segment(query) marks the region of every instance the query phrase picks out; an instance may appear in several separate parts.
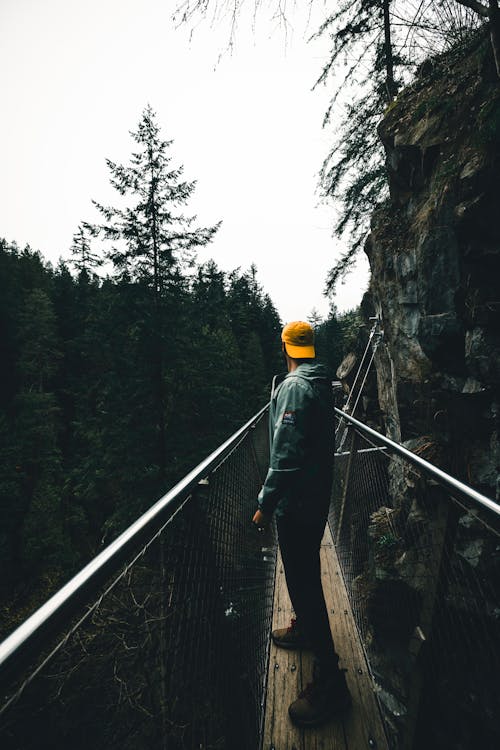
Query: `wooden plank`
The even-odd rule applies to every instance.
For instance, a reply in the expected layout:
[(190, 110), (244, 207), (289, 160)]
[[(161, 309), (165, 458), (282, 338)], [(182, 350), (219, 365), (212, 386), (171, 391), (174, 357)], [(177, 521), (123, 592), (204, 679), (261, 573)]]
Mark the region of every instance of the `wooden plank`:
[(340, 657), (339, 667), (347, 669), (346, 677), (352, 700), (351, 710), (341, 719), (348, 749), (368, 747), (360, 721), (360, 699), (358, 687), (358, 670), (361, 666), (353, 657), (350, 631), (341, 589), (343, 582), (333, 556), (333, 545), (327, 529), (321, 550), (322, 566), (324, 581), (324, 592), (336, 649)]
[[(304, 730), (304, 750), (347, 750), (342, 722), (340, 718), (335, 718), (320, 727)], [(303, 687), (312, 680), (313, 662), (313, 654), (309, 651), (302, 651), (302, 667)]]
[(345, 717), (343, 723), (347, 746), (351, 750), (374, 747), (378, 750), (387, 750), (388, 746), (383, 727), (371, 677), (368, 670), (365, 657), (341, 573), (336, 553), (328, 526), (327, 526), (321, 552), (324, 577), (324, 590), (337, 652), (341, 656), (340, 666), (347, 669), (347, 680), (352, 699), (352, 709)]
[[(334, 717), (331, 721), (320, 727), (310, 729), (305, 732), (305, 750), (347, 750), (347, 747), (342, 717)], [(337, 637), (335, 631), (335, 623), (334, 616), (332, 612), (333, 606), (329, 593), (332, 588), (330, 577), (330, 570), (327, 563), (327, 557), (330, 547), (325, 547), (325, 537), (322, 544), (320, 554), (322, 577), (322, 581), (326, 604), (329, 616), (330, 626), (337, 647)], [(309, 681), (312, 674), (312, 667), (313, 657), (311, 653), (308, 653), (310, 667), (307, 672)], [(331, 535), (326, 540), (327, 545), (331, 539)]]
[[(360, 750), (372, 747), (378, 750), (388, 750), (387, 744), (372, 684), (361, 645), (330, 533), (327, 526), (321, 549), (321, 561), (324, 592), (336, 649), (341, 657), (340, 667), (347, 669), (347, 679), (353, 702), (352, 710), (344, 717), (333, 719), (322, 727), (300, 730), (293, 726), (288, 715), (288, 707), (312, 676), (312, 654), (308, 651), (297, 652), (280, 649), (271, 644), (270, 661), (264, 732), (263, 750)], [(288, 595), (281, 557), (278, 556), (272, 629), (288, 626), (293, 613)]]
[[(303, 732), (292, 725), (288, 715), (288, 706), (297, 696), (301, 688), (301, 671), (302, 667), (300, 651), (294, 651), (278, 648), (271, 641), (268, 684), (266, 701), (263, 750), (304, 750), (303, 737)], [(281, 555), (278, 555), (276, 577), (273, 618), (272, 629), (289, 626), (293, 612), (287, 590)]]

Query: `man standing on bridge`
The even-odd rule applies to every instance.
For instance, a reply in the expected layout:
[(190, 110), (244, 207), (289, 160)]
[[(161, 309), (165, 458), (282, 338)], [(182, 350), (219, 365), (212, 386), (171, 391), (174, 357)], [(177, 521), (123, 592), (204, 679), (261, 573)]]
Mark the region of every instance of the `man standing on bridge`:
[(322, 588), (320, 565), (320, 546), (327, 520), (331, 493), (334, 447), (334, 415), (331, 383), (323, 366), (315, 362), (314, 332), (310, 324), (299, 321), (287, 324), (282, 332), (282, 347), (289, 373), (278, 383), (274, 378), (270, 407), (270, 432), (271, 444), (270, 467), (258, 498), (259, 507), (252, 522), (260, 528), (267, 526), (276, 512), (278, 537), (289, 594), (296, 617), (288, 628), (273, 631), (272, 638), (277, 646), (290, 649), (310, 646), (315, 656), (313, 680), (289, 707), (289, 714), (294, 724), (303, 727), (315, 726), (344, 711), (351, 705), (344, 671), (339, 669)]

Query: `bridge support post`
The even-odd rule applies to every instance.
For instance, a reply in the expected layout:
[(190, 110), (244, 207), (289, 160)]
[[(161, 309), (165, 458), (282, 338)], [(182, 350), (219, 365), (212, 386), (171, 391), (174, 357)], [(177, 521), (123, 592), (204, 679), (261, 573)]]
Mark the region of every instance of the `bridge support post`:
[(337, 525), (335, 543), (338, 547), (343, 521), (351, 474), (354, 455), (357, 451), (357, 435), (356, 430), (352, 428), (351, 438), (348, 461), (345, 475), (341, 501)]

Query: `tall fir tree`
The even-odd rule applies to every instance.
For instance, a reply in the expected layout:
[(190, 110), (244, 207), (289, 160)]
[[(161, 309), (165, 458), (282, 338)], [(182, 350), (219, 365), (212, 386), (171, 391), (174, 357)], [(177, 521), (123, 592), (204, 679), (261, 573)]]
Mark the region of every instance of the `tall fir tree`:
[(182, 268), (193, 263), (195, 249), (206, 245), (212, 240), (221, 223), (208, 228), (191, 228), (197, 217), (185, 215), (178, 210), (185, 206), (194, 193), (196, 182), (182, 179), (184, 168), (171, 166), (172, 158), (169, 153), (173, 140), (162, 140), (154, 111), (149, 104), (143, 112), (137, 130), (130, 133), (138, 148), (132, 155), (129, 166), (118, 164), (108, 159), (107, 164), (111, 174), (110, 181), (119, 194), (133, 199), (133, 205), (121, 208), (102, 205), (93, 201), (106, 222), (92, 228), (113, 243), (108, 255), (118, 274), (128, 279), (143, 281), (153, 289), (155, 298), (159, 298), (169, 284), (177, 284)]
[(69, 250), (72, 254), (72, 264), (79, 272), (90, 277), (97, 268), (103, 265), (104, 261), (102, 257), (93, 251), (91, 245), (91, 238), (95, 233), (92, 226), (84, 221), (78, 228), (76, 233), (73, 236), (73, 240)]
[[(183, 180), (183, 167), (172, 167), (170, 151), (173, 141), (162, 140), (153, 109), (148, 105), (143, 113), (136, 131), (131, 134), (139, 149), (132, 154), (129, 166), (107, 160), (111, 184), (121, 196), (130, 199), (131, 204), (120, 208), (94, 203), (104, 219), (104, 223), (93, 228), (94, 234), (100, 234), (112, 243), (108, 255), (114, 266), (120, 280), (124, 282), (138, 282), (151, 292), (151, 309), (143, 311), (149, 318), (148, 329), (151, 333), (150, 353), (153, 369), (153, 388), (156, 404), (158, 443), (157, 459), (160, 478), (165, 478), (167, 467), (166, 435), (169, 400), (166, 391), (167, 385), (173, 376), (172, 369), (176, 351), (176, 327), (179, 310), (183, 305), (186, 289), (183, 270), (193, 263), (196, 248), (206, 246), (213, 238), (220, 224), (207, 228), (192, 228), (197, 217), (183, 215), (182, 210), (192, 196), (197, 182)], [(170, 373), (166, 373), (166, 355), (168, 349)]]

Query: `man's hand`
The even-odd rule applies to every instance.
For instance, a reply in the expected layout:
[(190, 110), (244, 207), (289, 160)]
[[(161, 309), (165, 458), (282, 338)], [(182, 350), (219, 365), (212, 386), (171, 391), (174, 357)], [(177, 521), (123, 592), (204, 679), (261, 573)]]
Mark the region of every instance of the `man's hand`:
[(260, 510), (260, 509), (256, 511), (253, 517), (252, 522), (255, 526), (257, 526), (259, 530), (263, 530), (269, 526), (271, 522), (271, 517)]

